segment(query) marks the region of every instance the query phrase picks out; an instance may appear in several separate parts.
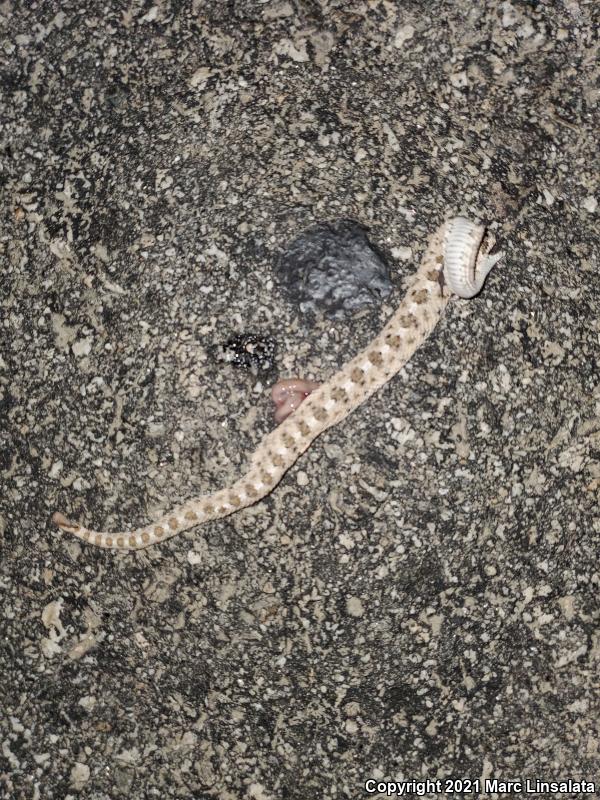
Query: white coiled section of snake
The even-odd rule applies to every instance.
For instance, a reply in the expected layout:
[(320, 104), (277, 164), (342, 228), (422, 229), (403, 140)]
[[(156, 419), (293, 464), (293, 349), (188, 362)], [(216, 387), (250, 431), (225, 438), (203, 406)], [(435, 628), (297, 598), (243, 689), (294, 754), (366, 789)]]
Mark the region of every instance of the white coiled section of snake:
[(126, 550), (141, 549), (166, 540), (181, 532), (213, 519), (224, 517), (255, 503), (273, 490), (284, 474), (320, 433), (341, 421), (396, 374), (431, 333), (453, 293), (468, 299), (480, 291), (487, 275), (502, 254), (490, 255), (493, 239), (482, 248), (485, 228), (463, 217), (455, 217), (442, 225), (430, 238), (427, 249), (403, 299), (384, 329), (354, 358), (314, 391), (289, 417), (264, 438), (250, 459), (248, 468), (244, 475), (232, 485), (212, 494), (193, 499), (174, 509), (155, 522), (134, 530), (112, 533), (91, 530), (56, 512), (51, 519), (59, 528), (99, 547)]

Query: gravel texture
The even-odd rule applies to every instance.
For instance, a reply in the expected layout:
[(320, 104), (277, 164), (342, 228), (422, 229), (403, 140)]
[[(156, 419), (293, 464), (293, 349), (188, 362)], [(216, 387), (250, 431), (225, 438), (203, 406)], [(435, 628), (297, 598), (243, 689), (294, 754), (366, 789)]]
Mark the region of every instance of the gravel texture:
[[(600, 780), (599, 634), (600, 474), (598, 89), (600, 8), (596, 0), (557, 0), (553, 3), (384, 0), (166, 0), (26, 2), (0, 0), (0, 535), (0, 797), (14, 800), (193, 798), (300, 800), (369, 797), (364, 781), (481, 779), (481, 796), (507, 797), (482, 783), (487, 779)], [(370, 339), (389, 317), (430, 231), (457, 211), (494, 222), (505, 256), (478, 299), (453, 303), (437, 330), (396, 379), (313, 445), (270, 496), (252, 508), (131, 556), (97, 550), (53, 529), (48, 518), (57, 509), (95, 526), (138, 525), (186, 498), (220, 487), (235, 477), (273, 421), (267, 391), (277, 376), (328, 377)], [(394, 290), (383, 302), (339, 319), (301, 313), (275, 279), (275, 264), (285, 244), (316, 223), (349, 218), (363, 225), (391, 268)], [(277, 345), (273, 375), (238, 368), (215, 355), (217, 345), (249, 334)]]

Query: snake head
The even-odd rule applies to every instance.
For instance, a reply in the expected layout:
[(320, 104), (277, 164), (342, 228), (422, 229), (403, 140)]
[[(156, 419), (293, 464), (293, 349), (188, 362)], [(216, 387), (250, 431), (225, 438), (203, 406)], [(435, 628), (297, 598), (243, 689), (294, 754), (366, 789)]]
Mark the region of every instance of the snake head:
[(479, 293), (487, 276), (493, 267), (503, 256), (502, 252), (492, 254), (491, 251), (495, 244), (495, 239), (490, 233), (486, 237), (485, 245), (483, 242), (486, 231), (485, 226), (471, 221), (463, 217), (455, 217), (447, 223), (444, 247), (444, 274), (445, 282), (452, 292), (463, 298), (470, 298)]

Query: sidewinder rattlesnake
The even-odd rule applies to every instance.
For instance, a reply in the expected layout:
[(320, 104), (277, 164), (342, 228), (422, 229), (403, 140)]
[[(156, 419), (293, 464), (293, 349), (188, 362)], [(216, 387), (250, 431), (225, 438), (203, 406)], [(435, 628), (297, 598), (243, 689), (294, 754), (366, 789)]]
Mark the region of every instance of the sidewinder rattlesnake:
[(113, 533), (92, 531), (68, 519), (57, 511), (51, 519), (59, 528), (99, 547), (126, 550), (141, 549), (163, 541), (209, 520), (224, 517), (255, 503), (272, 491), (286, 472), (319, 434), (342, 420), (396, 374), (433, 330), (453, 293), (468, 299), (480, 291), (487, 275), (502, 254), (489, 255), (494, 242), (492, 237), (482, 248), (485, 228), (462, 217), (455, 217), (444, 224), (432, 235), (420, 265), (398, 309), (377, 337), (328, 381), (322, 384), (284, 421), (265, 437), (252, 456), (246, 473), (232, 485), (209, 495), (191, 500), (172, 510), (157, 521), (133, 531)]

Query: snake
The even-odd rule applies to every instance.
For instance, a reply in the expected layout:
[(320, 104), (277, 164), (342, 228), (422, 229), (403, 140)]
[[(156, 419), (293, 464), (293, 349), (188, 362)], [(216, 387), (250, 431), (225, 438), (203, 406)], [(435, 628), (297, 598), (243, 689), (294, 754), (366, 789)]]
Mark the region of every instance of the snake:
[(213, 493), (189, 500), (173, 509), (157, 520), (134, 530), (115, 532), (95, 531), (69, 519), (59, 511), (53, 514), (52, 521), (61, 530), (100, 548), (129, 551), (142, 549), (162, 542), (182, 532), (212, 520), (226, 517), (261, 500), (273, 490), (285, 474), (321, 433), (342, 421), (397, 374), (433, 330), (453, 296), (470, 299), (479, 293), (487, 276), (503, 253), (492, 253), (496, 241), (484, 225), (461, 216), (447, 220), (431, 235), (417, 271), (412, 275), (405, 295), (384, 328), (368, 345), (329, 379), (317, 386), (292, 413), (263, 439), (249, 460), (245, 474), (230, 485)]

